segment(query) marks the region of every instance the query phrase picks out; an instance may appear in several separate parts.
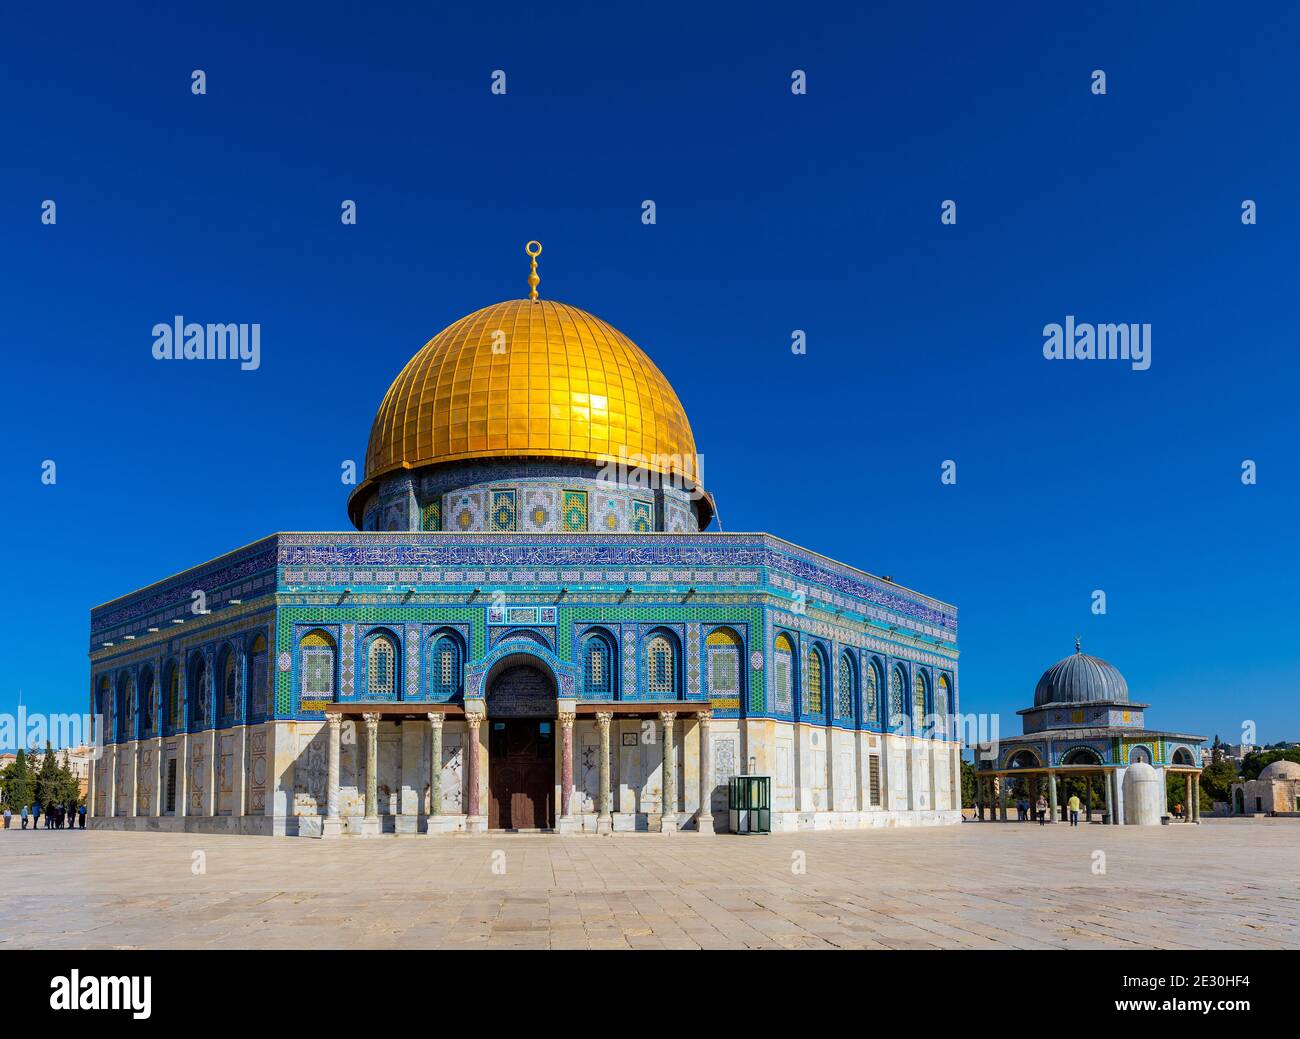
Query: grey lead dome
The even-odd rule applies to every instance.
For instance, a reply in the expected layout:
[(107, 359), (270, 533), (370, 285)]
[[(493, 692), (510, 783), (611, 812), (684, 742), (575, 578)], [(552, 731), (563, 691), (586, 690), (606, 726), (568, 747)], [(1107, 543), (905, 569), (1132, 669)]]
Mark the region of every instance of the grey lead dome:
[(1117, 668), (1104, 660), (1076, 651), (1076, 653), (1059, 661), (1047, 669), (1037, 683), (1034, 700), (1035, 707), (1055, 703), (1080, 703), (1110, 701), (1128, 702), (1129, 696), (1127, 682)]

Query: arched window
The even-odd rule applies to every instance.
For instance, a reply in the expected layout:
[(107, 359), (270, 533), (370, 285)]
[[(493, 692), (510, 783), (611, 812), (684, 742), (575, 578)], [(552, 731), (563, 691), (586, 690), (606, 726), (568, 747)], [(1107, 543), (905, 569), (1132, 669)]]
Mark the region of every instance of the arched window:
[(249, 717), (265, 715), (269, 717), (274, 712), (268, 681), (268, 650), (266, 638), (259, 633), (252, 641), (249, 653), (248, 690), (246, 698), (246, 712)]
[(164, 714), (166, 731), (167, 735), (174, 734), (181, 726), (180, 699), (180, 669), (172, 662), (165, 673), (165, 701)]
[(429, 658), (430, 694), (434, 701), (449, 701), (460, 692), (462, 657), (459, 639), (450, 632), (444, 632), (436, 635), (430, 642)]
[(868, 725), (879, 725), (881, 675), (878, 663), (874, 660), (869, 662), (866, 671), (863, 695), (863, 724)]
[(905, 694), (906, 682), (902, 667), (896, 665), (891, 672), (889, 694), (889, 714), (888, 723), (890, 728), (895, 728), (903, 724), (906, 716)]
[(660, 697), (677, 698), (676, 656), (673, 640), (665, 633), (656, 633), (647, 641), (646, 656), (647, 686), (649, 693)]
[(222, 725), (230, 724), (236, 720), (238, 701), (238, 670), (236, 653), (228, 647), (225, 651), (221, 671), (221, 679), (222, 695), (220, 717)]
[(134, 683), (129, 675), (121, 675), (118, 681), (116, 709), (116, 738), (120, 741), (126, 741), (134, 738), (133, 726), (134, 722)]
[(741, 656), (743, 644), (739, 635), (732, 628), (720, 627), (711, 631), (705, 639), (706, 661), (707, 695), (711, 701), (721, 701), (717, 707), (739, 709), (742, 692), (741, 679)]
[(793, 642), (789, 636), (783, 633), (778, 635), (774, 643), (774, 658), (773, 665), (775, 692), (775, 706), (777, 711), (787, 713), (791, 712), (793, 708), (794, 668), (795, 655)]
[(392, 639), (386, 634), (377, 634), (370, 637), (367, 649), (367, 698), (373, 700), (393, 699), (395, 691), (396, 648)]
[(100, 679), (96, 696), (95, 711), (98, 716), (98, 723), (100, 730), (101, 738), (106, 742), (110, 741), (113, 730), (112, 725), (112, 709), (111, 684), (109, 679), (106, 675)]
[(951, 738), (950, 725), (951, 704), (950, 697), (951, 693), (949, 678), (945, 675), (941, 674), (938, 678), (932, 706), (936, 730), (945, 738)]
[(851, 654), (846, 651), (841, 654), (839, 661), (837, 679), (835, 716), (840, 719), (852, 720), (854, 705), (856, 701), (856, 670)]
[(914, 670), (914, 695), (913, 730), (919, 733), (926, 727), (927, 709), (927, 686), (925, 674), (919, 667)]
[(805, 705), (806, 713), (819, 714), (823, 711), (825, 702), (824, 687), (825, 671), (824, 662), (821, 651), (817, 646), (810, 646), (807, 657), (807, 674), (808, 678), (807, 699)]
[(195, 727), (202, 727), (209, 717), (209, 675), (206, 658), (202, 653), (198, 653), (192, 658), (189, 684), (190, 714), (191, 724)]
[(304, 636), (300, 642), (301, 699), (305, 701), (330, 701), (334, 700), (335, 664), (335, 646), (331, 637), (323, 631), (313, 630)]
[(154, 705), (155, 689), (154, 675), (151, 667), (146, 667), (142, 670), (139, 686), (139, 710), (141, 730), (141, 735), (150, 735), (154, 731), (155, 717)]
[(613, 657), (609, 640), (601, 633), (592, 632), (584, 638), (582, 651), (584, 692), (589, 696), (595, 698), (611, 698), (614, 693)]

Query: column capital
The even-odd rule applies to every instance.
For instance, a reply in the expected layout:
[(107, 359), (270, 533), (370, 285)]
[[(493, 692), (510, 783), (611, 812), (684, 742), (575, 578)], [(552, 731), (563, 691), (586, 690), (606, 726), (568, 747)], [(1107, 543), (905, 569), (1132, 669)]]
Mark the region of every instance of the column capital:
[(659, 712), (659, 718), (662, 724), (666, 726), (674, 724), (677, 712), (664, 710)]
[(342, 716), (338, 714), (328, 714), (326, 717), (326, 722), (330, 730), (335, 733), (341, 730), (342, 720)]
[(700, 723), (707, 724), (711, 722), (712, 718), (712, 709), (711, 708), (703, 708), (697, 711), (697, 717)]
[(429, 723), (434, 727), (440, 729), (443, 727), (444, 721), (444, 715), (440, 712), (429, 712), (427, 716)]
[(485, 719), (485, 712), (479, 711), (466, 711), (465, 716), (468, 723), (472, 728), (477, 728)]
[(368, 730), (376, 727), (379, 721), (380, 715), (377, 713), (367, 712), (362, 714), (362, 717), (366, 725)]
[(563, 728), (571, 728), (575, 721), (576, 715), (576, 711), (562, 711), (557, 714), (559, 722)]
[(613, 712), (602, 712), (598, 711), (595, 715), (599, 726), (603, 730), (607, 730), (613, 718)]

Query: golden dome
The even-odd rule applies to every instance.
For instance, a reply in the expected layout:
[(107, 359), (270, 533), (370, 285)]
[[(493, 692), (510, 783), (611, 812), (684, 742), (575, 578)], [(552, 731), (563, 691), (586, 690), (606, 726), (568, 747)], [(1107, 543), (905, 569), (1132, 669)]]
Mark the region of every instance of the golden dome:
[(640, 348), (611, 325), (580, 309), (550, 300), (508, 300), (471, 313), (431, 338), (404, 367), (386, 393), (372, 426), (365, 463), (365, 480), (351, 498), (359, 508), (375, 479), (393, 471), (462, 460), (522, 457), (574, 459), (595, 462), (622, 455), (659, 472), (693, 477), (698, 473), (693, 436), (684, 409), (666, 378)]

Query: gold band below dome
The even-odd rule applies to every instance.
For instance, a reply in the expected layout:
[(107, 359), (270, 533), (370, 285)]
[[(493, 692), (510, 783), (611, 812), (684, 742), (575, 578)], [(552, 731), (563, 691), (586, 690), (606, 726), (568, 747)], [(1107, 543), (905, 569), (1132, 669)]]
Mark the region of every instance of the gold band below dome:
[(585, 311), (550, 300), (508, 300), (467, 315), (434, 337), (403, 368), (385, 395), (372, 426), (365, 467), (366, 481), (352, 497), (359, 508), (363, 501), (362, 489), (388, 472), (462, 460), (522, 457), (582, 459), (598, 464), (613, 457), (657, 471), (695, 478), (699, 475), (694, 439), (685, 413), (670, 384), (645, 353), (617, 329)]

